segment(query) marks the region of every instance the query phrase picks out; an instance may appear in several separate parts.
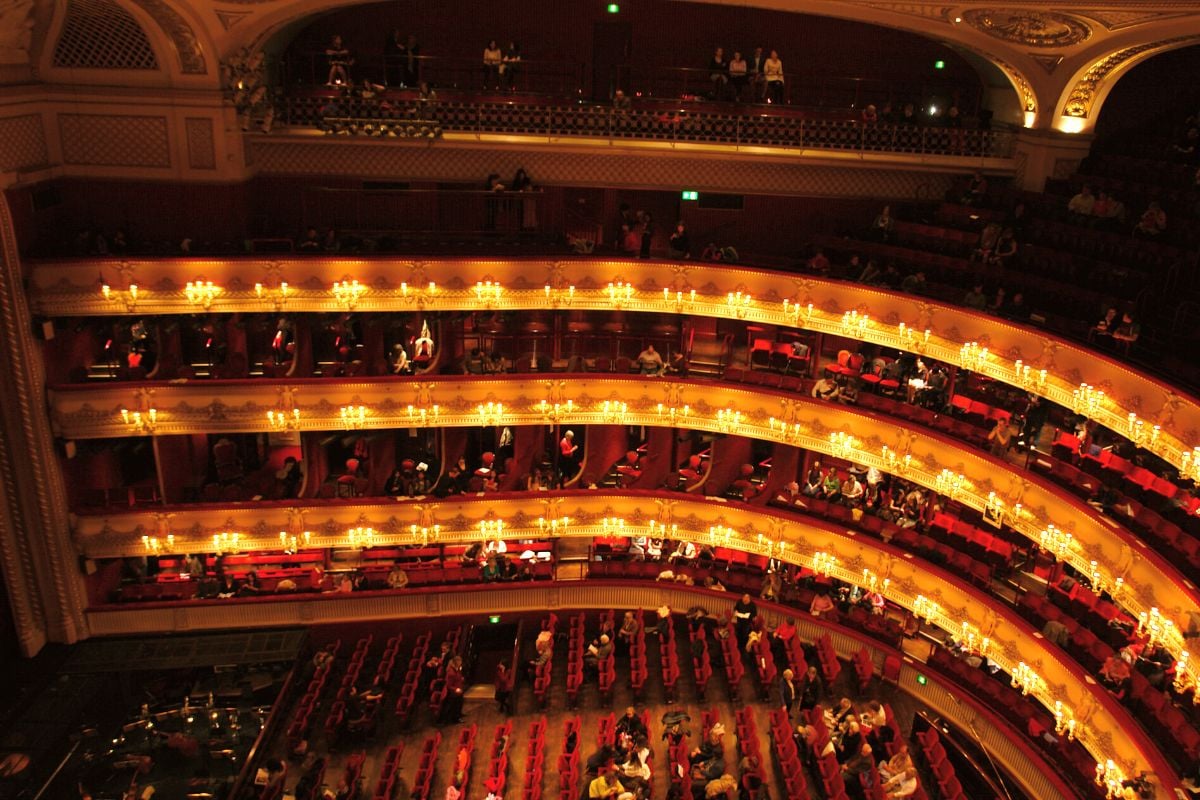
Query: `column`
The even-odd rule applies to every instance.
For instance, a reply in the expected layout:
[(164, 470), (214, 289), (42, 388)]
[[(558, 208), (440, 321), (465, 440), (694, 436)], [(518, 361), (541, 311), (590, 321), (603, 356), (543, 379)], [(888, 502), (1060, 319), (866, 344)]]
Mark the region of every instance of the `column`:
[(0, 373), (6, 377), (0, 383), (0, 565), (9, 595), (20, 648), (27, 657), (36, 654), (47, 641), (72, 643), (86, 636), (84, 585), (70, 531), (66, 494), (45, 404), (45, 378), (40, 350), (33, 337), (33, 323), (26, 298), (13, 223), (6, 195), (0, 190)]
[(1081, 162), (1088, 154), (1093, 138), (1090, 134), (1069, 134), (1054, 130), (1032, 129), (1022, 129), (1017, 133), (1015, 149), (1016, 169), (1015, 182), (1024, 190), (1042, 192), (1048, 179), (1064, 179), (1077, 171)]

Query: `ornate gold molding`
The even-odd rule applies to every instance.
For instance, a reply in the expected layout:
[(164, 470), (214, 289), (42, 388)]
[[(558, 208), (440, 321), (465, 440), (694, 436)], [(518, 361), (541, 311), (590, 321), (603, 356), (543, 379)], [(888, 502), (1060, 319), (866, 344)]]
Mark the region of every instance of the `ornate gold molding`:
[(1057, 48), (1079, 44), (1091, 36), (1091, 27), (1082, 19), (1063, 13), (1022, 9), (971, 9), (963, 12), (962, 17), (971, 26), (996, 39), (1031, 47)]
[[(334, 282), (354, 278), (362, 288), (350, 307), (359, 312), (556, 309), (612, 309), (615, 301), (606, 289), (609, 282), (632, 285), (630, 296), (618, 298), (625, 311), (740, 318), (748, 322), (815, 331), (917, 352), (948, 363), (963, 363), (964, 346), (972, 342), (987, 352), (970, 367), (992, 378), (1022, 388), (1071, 409), (1082, 383), (1105, 393), (1102, 401), (1082, 411), (1106, 427), (1124, 433), (1133, 413), (1148, 431), (1157, 426), (1150, 448), (1180, 469), (1200, 444), (1200, 402), (1121, 363), (1035, 329), (1015, 325), (990, 316), (904, 294), (778, 272), (691, 262), (661, 262), (617, 259), (505, 260), (465, 259), (393, 259), (355, 260), (315, 258), (311, 259), (201, 259), (46, 261), (33, 266), (30, 293), (35, 314), (64, 317), (196, 313), (185, 292), (186, 281), (212, 280), (221, 290), (209, 309), (212, 313), (257, 312), (330, 312), (347, 310), (348, 294), (339, 299), (331, 289)], [(486, 280), (502, 285), (500, 297), (480, 295), (475, 285)], [(287, 281), (290, 289), (284, 303), (270, 288)], [(739, 292), (747, 301), (734, 310), (729, 297)], [(111, 284), (108, 300), (100, 291), (100, 279)], [(576, 288), (568, 303), (560, 293), (572, 286)], [(135, 299), (125, 289), (132, 284), (139, 286)]]
[(1188, 35), (1128, 47), (1109, 54), (1092, 64), (1073, 86), (1065, 103), (1063, 113), (1068, 116), (1086, 118), (1090, 115), (1094, 101), (1101, 94), (1100, 89), (1111, 74), (1129, 62), (1148, 52), (1171, 49), (1182, 44), (1200, 40), (1200, 36)]

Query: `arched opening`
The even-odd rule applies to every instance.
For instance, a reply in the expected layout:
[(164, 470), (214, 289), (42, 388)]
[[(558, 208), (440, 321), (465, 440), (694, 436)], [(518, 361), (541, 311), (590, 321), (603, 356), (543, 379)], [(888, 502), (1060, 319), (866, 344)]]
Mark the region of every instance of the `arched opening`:
[(1183, 123), (1184, 118), (1195, 110), (1200, 102), (1200, 90), (1190, 82), (1177, 80), (1180, 76), (1193, 75), (1200, 71), (1200, 45), (1192, 45), (1156, 55), (1134, 66), (1117, 79), (1099, 111), (1095, 131), (1098, 138), (1108, 143), (1117, 143), (1150, 130), (1167, 137)]

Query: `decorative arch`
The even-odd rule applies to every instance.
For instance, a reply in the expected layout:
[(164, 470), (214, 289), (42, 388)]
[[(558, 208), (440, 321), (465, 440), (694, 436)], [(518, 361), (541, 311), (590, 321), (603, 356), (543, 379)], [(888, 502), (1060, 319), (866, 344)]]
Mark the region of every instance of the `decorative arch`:
[(1094, 125), (1100, 107), (1119, 79), (1134, 66), (1156, 55), (1200, 42), (1200, 35), (1192, 34), (1153, 42), (1129, 46), (1110, 53), (1090, 63), (1075, 73), (1067, 83), (1065, 91), (1058, 104), (1058, 116), (1081, 120), (1083, 124), (1080, 130), (1088, 129)]
[(161, 68), (149, 36), (134, 16), (113, 0), (70, 0), (52, 52), (53, 67), (68, 69), (136, 70), (157, 71)]

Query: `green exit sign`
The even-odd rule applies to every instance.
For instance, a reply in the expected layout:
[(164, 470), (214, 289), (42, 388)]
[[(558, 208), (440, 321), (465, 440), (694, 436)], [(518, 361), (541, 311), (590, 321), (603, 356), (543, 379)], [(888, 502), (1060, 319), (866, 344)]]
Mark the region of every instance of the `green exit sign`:
[(682, 199), (686, 201), (694, 201), (698, 200), (699, 191), (691, 190), (683, 190), (681, 194)]
[(927, 679), (925, 675), (918, 673), (916, 677), (916, 680), (919, 685), (924, 686), (927, 684)]
[(936, 70), (941, 70), (945, 68), (945, 61), (939, 59), (934, 62), (934, 66)]
[(501, 615), (489, 615), (489, 622), (492, 624), (496, 624), (500, 623), (501, 619)]
[(619, 4), (615, 3), (609, 3), (607, 6), (607, 11), (611, 14), (615, 14), (619, 13), (620, 9)]

